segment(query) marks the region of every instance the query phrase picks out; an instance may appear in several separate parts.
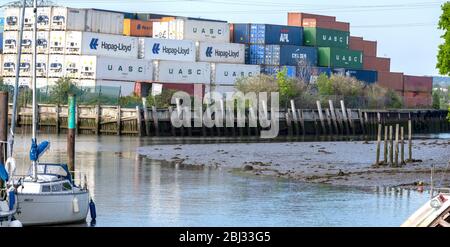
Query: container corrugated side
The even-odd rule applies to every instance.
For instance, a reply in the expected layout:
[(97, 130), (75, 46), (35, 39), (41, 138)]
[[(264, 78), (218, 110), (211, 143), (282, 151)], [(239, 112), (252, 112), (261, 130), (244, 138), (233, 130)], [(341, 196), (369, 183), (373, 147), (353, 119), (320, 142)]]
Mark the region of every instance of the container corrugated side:
[(304, 45), (311, 46), (328, 47), (349, 48), (349, 37), (350, 33), (348, 32), (336, 30), (319, 28), (312, 28), (304, 27)]
[(403, 81), (404, 83), (403, 77), (403, 73), (399, 73), (382, 71), (378, 71), (378, 84), (382, 87), (398, 91), (402, 91), (404, 90), (404, 86)]
[(340, 68), (344, 68), (363, 69), (363, 55), (361, 51), (356, 51), (345, 49), (338, 48), (322, 47), (318, 47), (318, 65), (324, 67)]
[(256, 76), (260, 74), (261, 69), (259, 65), (250, 65), (230, 64), (217, 63), (211, 64), (212, 74), (211, 72), (212, 77), (211, 82), (217, 85), (234, 85), (238, 79), (245, 77), (249, 77)]
[(149, 21), (145, 21), (132, 19), (124, 19), (123, 27), (123, 34), (127, 36), (144, 37), (152, 37), (153, 29), (153, 22)]
[(123, 24), (124, 17), (122, 13), (106, 11), (91, 9), (86, 10), (86, 27), (85, 31), (92, 32), (110, 34), (122, 35), (124, 27)]
[(425, 92), (430, 93), (432, 92), (433, 84), (433, 79), (432, 77), (424, 76), (418, 76), (404, 75), (404, 89), (406, 93), (406, 91), (419, 92)]
[(254, 44), (262, 44), (287, 45), (295, 45), (299, 46), (303, 45), (303, 28), (299, 27), (279, 25), (259, 24), (234, 24), (233, 30), (234, 34), (233, 35), (235, 43)]
[(193, 83), (210, 84), (211, 78), (211, 71), (210, 64), (205, 62), (186, 62), (164, 61), (154, 61), (154, 82), (162, 82)]
[(53, 7), (52, 10), (51, 24), (50, 25), (51, 30), (68, 31), (85, 31), (86, 25), (86, 9), (80, 9), (64, 7)]

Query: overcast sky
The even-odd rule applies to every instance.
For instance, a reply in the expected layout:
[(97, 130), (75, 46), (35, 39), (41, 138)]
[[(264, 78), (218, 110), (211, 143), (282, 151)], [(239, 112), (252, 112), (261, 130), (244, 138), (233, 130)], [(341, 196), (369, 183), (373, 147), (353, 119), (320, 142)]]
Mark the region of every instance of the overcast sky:
[[(281, 24), (287, 24), (287, 11), (299, 11), (337, 16), (338, 21), (351, 22), (351, 35), (362, 36), (367, 39), (378, 41), (378, 56), (391, 57), (391, 70), (416, 75), (439, 75), (435, 68), (438, 45), (442, 42), (440, 37), (441, 31), (437, 29), (438, 20), (441, 13), (440, 5), (445, 1), (391, 0), (307, 0), (228, 0), (119, 0), (55, 0), (54, 2), (60, 5), (75, 7), (108, 9), (131, 12), (138, 12), (161, 13), (197, 17), (212, 18), (224, 20), (231, 22), (247, 22)], [(11, 1), (0, 0), (0, 5)]]

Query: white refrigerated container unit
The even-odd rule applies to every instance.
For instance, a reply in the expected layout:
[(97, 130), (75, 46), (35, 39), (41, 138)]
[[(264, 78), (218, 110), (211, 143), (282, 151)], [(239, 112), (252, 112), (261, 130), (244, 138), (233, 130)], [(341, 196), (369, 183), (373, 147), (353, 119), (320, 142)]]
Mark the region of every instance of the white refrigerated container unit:
[(50, 30), (52, 13), (52, 7), (39, 7), (37, 10), (37, 29), (40, 30), (46, 31)]
[(81, 74), (82, 62), (82, 56), (76, 55), (65, 55), (64, 58), (64, 76), (73, 79), (79, 79)]
[(211, 71), (210, 64), (205, 62), (189, 62), (167, 61), (154, 61), (154, 82), (179, 83), (189, 83), (210, 84), (211, 78)]
[(49, 55), (48, 78), (60, 78), (65, 76), (65, 69), (64, 65), (65, 65), (64, 55)]
[(86, 23), (86, 9), (80, 9), (64, 7), (52, 7), (52, 14), (50, 22), (50, 26), (51, 30), (66, 31), (64, 30), (80, 31), (84, 31)]
[(2, 65), (3, 69), (2, 76), (4, 77), (8, 77), (15, 76), (17, 55), (15, 54), (4, 54), (3, 57)]
[(16, 54), (17, 52), (17, 46), (19, 37), (19, 33), (16, 31), (5, 31), (3, 34), (3, 54)]
[(33, 52), (34, 44), (34, 38), (33, 31), (25, 31), (23, 32), (22, 43), (22, 53), (25, 54), (30, 54)]
[(155, 39), (151, 38), (139, 38), (139, 53), (138, 57), (141, 59), (150, 60), (164, 60), (179, 61), (183, 61), (196, 62), (196, 51), (195, 42), (186, 40)]
[(37, 50), (38, 54), (49, 54), (50, 36), (50, 32), (48, 31), (38, 31), (37, 36), (37, 42), (36, 40)]
[(64, 54), (65, 48), (66, 32), (64, 31), (51, 31), (50, 33), (50, 37), (49, 54), (60, 54), (60, 55)]
[(19, 23), (20, 19), (21, 9), (16, 7), (9, 7), (4, 10), (4, 31), (14, 31), (19, 30)]
[[(22, 87), (29, 87), (33, 86), (31, 84), (32, 82), (31, 77), (19, 77), (19, 86)], [(14, 86), (15, 84), (15, 77), (4, 77), (3, 80), (4, 84), (7, 85)]]
[(43, 78), (48, 76), (49, 58), (49, 56), (44, 54), (38, 54), (37, 57), (36, 70), (36, 74), (38, 78)]
[(133, 37), (118, 35), (94, 33), (90, 32), (68, 31), (66, 35), (65, 54), (70, 55), (94, 55), (136, 59), (138, 56), (138, 37)]

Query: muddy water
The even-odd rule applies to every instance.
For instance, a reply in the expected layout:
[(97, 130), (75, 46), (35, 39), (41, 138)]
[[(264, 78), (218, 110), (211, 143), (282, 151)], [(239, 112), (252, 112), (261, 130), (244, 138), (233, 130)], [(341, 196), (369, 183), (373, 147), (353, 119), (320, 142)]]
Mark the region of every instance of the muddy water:
[[(421, 205), (428, 200), (428, 194), (405, 190), (397, 191), (389, 189), (343, 187), (327, 185), (308, 184), (271, 178), (235, 175), (226, 170), (209, 168), (181, 168), (168, 163), (153, 161), (138, 155), (136, 151), (138, 147), (168, 143), (163, 139), (144, 139), (110, 136), (96, 137), (80, 135), (77, 139), (77, 168), (87, 174), (89, 186), (97, 207), (97, 226), (398, 226)], [(51, 162), (66, 162), (66, 136), (42, 136), (52, 142), (52, 149), (40, 160)], [(28, 167), (28, 153), (29, 139), (18, 139), (16, 147), (20, 173), (24, 173)]]

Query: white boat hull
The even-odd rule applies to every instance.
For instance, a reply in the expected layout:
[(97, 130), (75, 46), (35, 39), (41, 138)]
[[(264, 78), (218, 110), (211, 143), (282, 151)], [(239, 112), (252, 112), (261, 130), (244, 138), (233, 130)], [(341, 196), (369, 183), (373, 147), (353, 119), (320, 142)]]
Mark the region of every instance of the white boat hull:
[[(32, 194), (18, 193), (18, 212), (15, 217), (24, 225), (46, 225), (63, 224), (85, 222), (89, 208), (89, 193), (86, 191), (82, 191), (77, 193), (51, 194)], [(78, 200), (77, 206), (74, 205), (74, 197)]]

